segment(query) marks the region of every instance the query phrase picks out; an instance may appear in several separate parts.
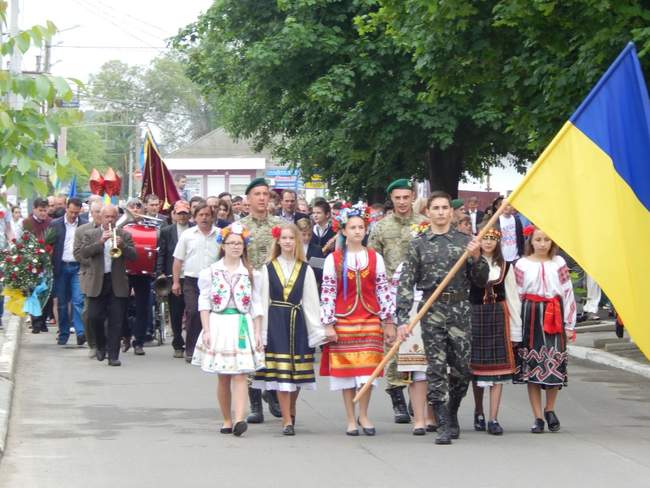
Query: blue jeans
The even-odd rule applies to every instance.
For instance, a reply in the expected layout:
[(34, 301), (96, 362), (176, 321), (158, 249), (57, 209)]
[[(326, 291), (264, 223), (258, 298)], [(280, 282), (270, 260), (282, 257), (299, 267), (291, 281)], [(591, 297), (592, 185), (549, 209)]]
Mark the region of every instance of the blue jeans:
[[(84, 304), (84, 295), (81, 293), (79, 283), (79, 263), (67, 263), (63, 262), (61, 266), (61, 270), (58, 276), (55, 277), (55, 289), (58, 302), (57, 306), (58, 310), (59, 342), (64, 343), (68, 341), (70, 326), (74, 327), (77, 336), (84, 334), (84, 327), (82, 319), (82, 315)], [(72, 323), (71, 325), (68, 310), (69, 303), (71, 305), (72, 313)]]

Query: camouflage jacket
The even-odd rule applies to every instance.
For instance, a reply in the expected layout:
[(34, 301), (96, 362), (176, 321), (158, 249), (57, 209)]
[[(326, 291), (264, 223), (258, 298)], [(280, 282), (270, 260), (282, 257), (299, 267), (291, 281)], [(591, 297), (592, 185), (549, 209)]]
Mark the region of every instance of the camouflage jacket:
[(383, 258), (386, 266), (387, 276), (392, 277), (400, 263), (404, 261), (409, 244), (413, 238), (411, 226), (416, 225), (426, 220), (424, 217), (411, 213), (411, 215), (405, 218), (393, 214), (386, 217), (377, 223), (370, 235), (368, 247), (375, 249)]
[[(413, 240), (408, 247), (397, 293), (396, 313), (398, 324), (403, 325), (409, 323), (409, 317), (413, 302), (414, 288), (424, 291), (423, 301), (431, 294), (464, 252), (470, 240), (469, 236), (452, 229), (447, 234), (434, 234), (431, 230)], [(464, 292), (468, 294), (470, 287), (470, 281), (483, 286), (488, 282), (489, 266), (484, 257), (476, 260), (470, 257), (467, 261), (464, 269), (457, 273), (444, 291), (452, 293)]]
[(272, 228), (281, 225), (284, 221), (280, 218), (275, 216), (269, 215), (264, 219), (256, 219), (251, 214), (238, 221), (243, 225), (251, 232), (251, 241), (248, 246), (247, 251), (249, 262), (254, 269), (260, 269), (269, 258), (273, 243)]

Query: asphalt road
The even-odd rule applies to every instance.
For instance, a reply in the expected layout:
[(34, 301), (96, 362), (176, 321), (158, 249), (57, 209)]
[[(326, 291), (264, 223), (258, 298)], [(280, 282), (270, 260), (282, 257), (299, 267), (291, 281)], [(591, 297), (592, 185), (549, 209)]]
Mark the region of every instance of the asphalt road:
[(499, 438), (472, 431), (472, 398), (465, 399), (461, 410), (462, 437), (451, 446), (434, 446), (432, 435), (413, 437), (408, 426), (392, 424), (388, 396), (375, 391), (370, 413), (379, 434), (375, 437), (346, 438), (343, 405), (338, 393), (329, 392), (327, 381), (319, 381), (319, 391), (303, 393), (298, 405), (296, 437), (282, 437), (280, 421), (267, 415), (267, 423), (251, 427), (242, 439), (218, 434), (220, 419), (214, 396), (216, 378), (171, 356), (171, 346), (146, 348), (146, 357), (135, 357), (131, 352), (122, 356), (123, 366), (117, 369), (87, 358), (87, 349), (55, 346), (53, 334), (23, 335), (16, 381), (16, 391), (6, 455), (0, 463), (0, 488), (94, 487), (244, 487), (267, 488), (293, 486), (320, 487), (545, 487), (650, 487), (650, 379), (578, 361), (570, 362), (570, 386), (561, 392), (557, 410), (563, 426), (561, 433), (537, 435), (527, 433), (532, 420), (525, 387), (506, 385), (500, 420), (506, 434)]

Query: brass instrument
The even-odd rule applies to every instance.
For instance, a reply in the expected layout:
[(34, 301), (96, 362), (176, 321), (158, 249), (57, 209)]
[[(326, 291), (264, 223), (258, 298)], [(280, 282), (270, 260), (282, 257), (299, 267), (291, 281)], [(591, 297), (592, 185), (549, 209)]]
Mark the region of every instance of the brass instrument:
[(116, 259), (122, 256), (122, 250), (116, 245), (117, 235), (117, 226), (113, 227), (113, 226), (109, 224), (109, 231), (112, 231), (113, 235), (112, 236), (112, 246), (109, 251), (109, 254), (112, 259)]
[(153, 289), (156, 296), (163, 299), (169, 295), (171, 291), (172, 286), (172, 282), (169, 276), (161, 275), (154, 280)]

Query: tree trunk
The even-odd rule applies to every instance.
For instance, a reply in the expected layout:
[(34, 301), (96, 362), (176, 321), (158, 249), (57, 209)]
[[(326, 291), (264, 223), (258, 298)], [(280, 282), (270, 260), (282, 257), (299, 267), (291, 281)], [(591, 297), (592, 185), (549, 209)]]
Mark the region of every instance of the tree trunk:
[(458, 184), (463, 172), (463, 151), (459, 146), (451, 145), (443, 150), (437, 147), (430, 148), (427, 155), (428, 166), (427, 170), (431, 191), (444, 191), (450, 194), (453, 198), (457, 198), (458, 194)]

